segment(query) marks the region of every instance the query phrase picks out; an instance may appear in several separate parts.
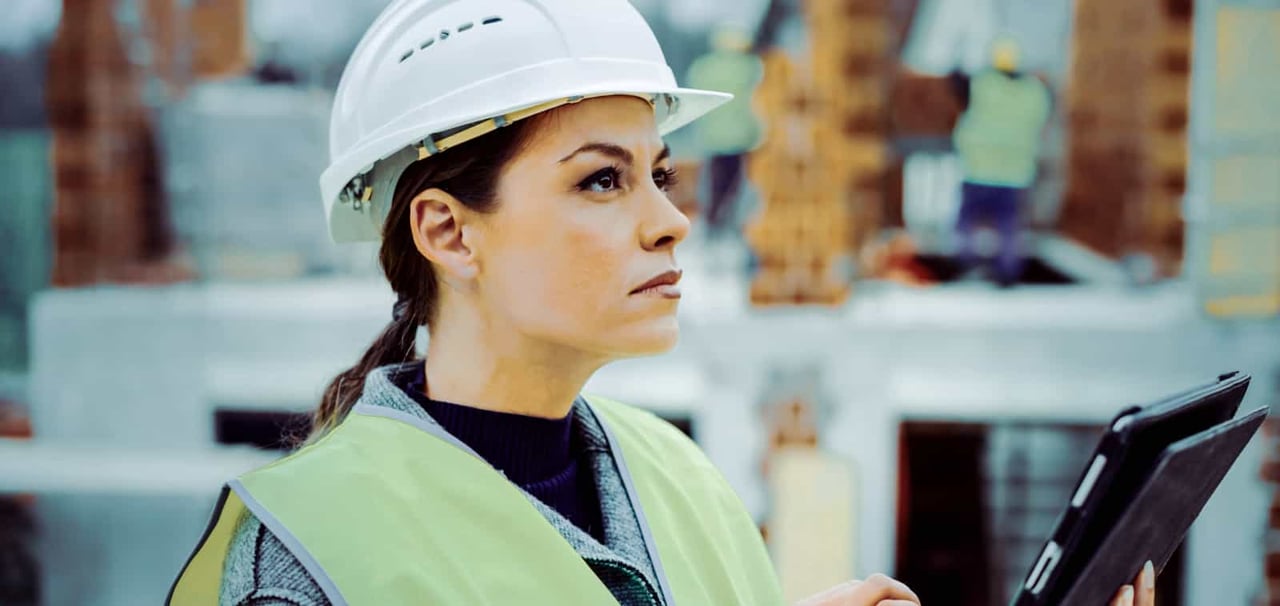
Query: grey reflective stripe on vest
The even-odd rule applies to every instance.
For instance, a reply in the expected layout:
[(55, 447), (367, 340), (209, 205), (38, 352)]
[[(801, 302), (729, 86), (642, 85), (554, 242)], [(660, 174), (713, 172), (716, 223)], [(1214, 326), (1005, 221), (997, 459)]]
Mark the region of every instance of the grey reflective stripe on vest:
[(610, 452), (616, 464), (624, 486), (638, 521), (648, 554), (654, 569), (664, 602), (668, 606), (675, 606), (676, 602), (670, 588), (670, 584), (667, 578), (648, 522), (623, 454), (619, 449), (617, 440), (606, 422), (591, 407), (588, 399), (587, 408), (596, 419), (604, 434), (609, 446)]
[(348, 603), (341, 594), (336, 585), (319, 564), (292, 533), (266, 508), (252, 496), (239, 480), (233, 480), (227, 484), (230, 489), (234, 490), (246, 508), (252, 512), (258, 520), (272, 532), (275, 536), (295, 557), (311, 576), (333, 606), (347, 606)]

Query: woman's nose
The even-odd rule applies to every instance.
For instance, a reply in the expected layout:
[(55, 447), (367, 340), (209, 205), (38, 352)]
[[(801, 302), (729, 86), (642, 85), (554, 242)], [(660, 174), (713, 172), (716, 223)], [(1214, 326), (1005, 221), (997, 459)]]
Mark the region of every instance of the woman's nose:
[(674, 205), (662, 190), (655, 187), (653, 193), (646, 193), (646, 220), (642, 222), (640, 233), (642, 247), (646, 250), (655, 250), (672, 249), (687, 237), (691, 226), (689, 218)]

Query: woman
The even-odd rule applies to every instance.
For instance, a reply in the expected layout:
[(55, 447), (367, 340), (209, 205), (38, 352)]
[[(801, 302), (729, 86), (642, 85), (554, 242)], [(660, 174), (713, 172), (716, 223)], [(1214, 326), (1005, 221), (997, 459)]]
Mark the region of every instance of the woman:
[[(249, 606), (347, 604), (778, 604), (780, 591), (755, 525), (723, 479), (687, 438), (651, 415), (614, 402), (578, 395), (592, 373), (614, 359), (667, 351), (676, 341), (680, 274), (674, 253), (690, 226), (664, 195), (676, 177), (661, 136), (717, 106), (727, 95), (677, 88), (653, 35), (626, 0), (397, 0), (371, 26), (350, 60), (336, 97), (331, 128), (332, 164), (320, 179), (332, 236), (338, 241), (381, 239), (380, 263), (398, 297), (390, 324), (355, 366), (339, 375), (325, 392), (308, 445), (292, 455), (229, 483), (206, 534), (172, 589), (169, 603)], [(816, 596), (809, 604), (919, 604), (902, 583), (878, 575)], [(414, 359), (416, 329), (424, 324), (431, 332), (425, 359)]]

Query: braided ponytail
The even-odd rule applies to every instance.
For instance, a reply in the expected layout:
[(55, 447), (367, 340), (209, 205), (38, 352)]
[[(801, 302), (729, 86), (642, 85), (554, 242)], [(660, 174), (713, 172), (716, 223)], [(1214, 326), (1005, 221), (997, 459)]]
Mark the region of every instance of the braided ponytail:
[(418, 325), (411, 314), (402, 312), (405, 300), (401, 299), (396, 305), (396, 312), (392, 320), (355, 365), (339, 374), (330, 382), (314, 415), (313, 434), (323, 434), (338, 424), (354, 406), (362, 392), (364, 381), (368, 374), (378, 367), (408, 361), (414, 357), (415, 339)]

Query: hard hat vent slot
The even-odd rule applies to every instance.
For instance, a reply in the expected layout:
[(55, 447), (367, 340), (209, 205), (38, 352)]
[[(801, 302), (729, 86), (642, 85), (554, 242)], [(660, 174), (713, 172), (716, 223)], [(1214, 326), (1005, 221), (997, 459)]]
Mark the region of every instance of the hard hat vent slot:
[[(489, 25), (502, 22), (504, 18), (495, 15), (485, 18), (481, 21), (481, 25)], [(425, 50), (435, 44), (437, 37), (434, 36), (421, 42), (418, 46), (418, 50)], [(460, 33), (474, 29), (476, 22), (468, 21), (458, 26), (456, 32)], [(438, 37), (439, 41), (444, 41), (451, 37), (454, 32), (444, 29), (439, 32)], [(400, 55), (399, 62), (402, 63), (414, 55), (415, 50), (411, 48)]]

